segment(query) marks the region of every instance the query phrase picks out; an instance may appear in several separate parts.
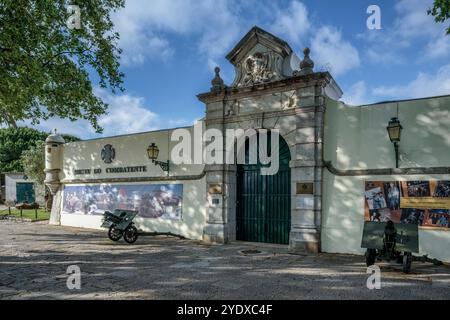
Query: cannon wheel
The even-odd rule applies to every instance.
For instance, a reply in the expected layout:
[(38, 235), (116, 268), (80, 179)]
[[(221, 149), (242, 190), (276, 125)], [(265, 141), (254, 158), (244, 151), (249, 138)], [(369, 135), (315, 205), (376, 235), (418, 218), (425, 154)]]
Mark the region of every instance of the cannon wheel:
[(137, 228), (133, 226), (129, 226), (124, 232), (124, 239), (127, 243), (131, 244), (135, 242), (137, 240), (138, 236), (138, 232)]
[(367, 249), (366, 254), (366, 264), (368, 267), (372, 265), (374, 265), (376, 258), (376, 249)]
[(113, 225), (109, 228), (108, 232), (108, 236), (110, 240), (115, 241), (119, 241), (122, 236), (121, 232), (117, 229), (116, 230), (115, 225)]
[(405, 273), (409, 273), (411, 269), (412, 257), (412, 256), (411, 252), (405, 252), (403, 256), (403, 272)]

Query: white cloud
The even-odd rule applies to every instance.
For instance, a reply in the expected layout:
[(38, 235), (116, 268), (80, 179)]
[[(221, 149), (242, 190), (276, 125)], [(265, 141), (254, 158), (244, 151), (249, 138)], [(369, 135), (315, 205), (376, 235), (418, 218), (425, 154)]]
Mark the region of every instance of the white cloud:
[[(99, 124), (104, 129), (101, 135), (96, 133), (88, 121), (84, 120), (79, 120), (72, 122), (68, 119), (52, 118), (46, 121), (42, 121), (39, 125), (32, 126), (38, 129), (50, 132), (56, 128), (58, 132), (77, 136), (83, 139), (99, 136), (111, 136), (149, 131), (177, 126), (185, 126), (190, 125), (195, 121), (184, 119), (164, 119), (159, 115), (153, 112), (146, 106), (144, 98), (126, 94), (120, 95), (113, 95), (101, 89), (96, 89), (95, 94), (103, 99), (103, 101), (109, 104), (107, 114), (100, 116), (98, 120)], [(18, 125), (24, 125), (31, 126), (30, 121), (26, 121)]]
[(127, 134), (158, 129), (159, 116), (145, 107), (144, 100), (142, 97), (136, 97), (125, 94), (116, 96), (100, 91), (99, 95), (102, 99), (104, 101), (109, 104), (108, 113), (99, 118), (99, 123), (104, 129), (103, 135), (107, 136), (119, 134)]
[(437, 24), (432, 16), (427, 14), (427, 10), (432, 7), (433, 0), (398, 0), (395, 5), (395, 9), (400, 16), (394, 21), (394, 29), (396, 34), (404, 38), (412, 39), (418, 36), (427, 36), (439, 34), (442, 27)]
[[(270, 17), (273, 21), (268, 30), (284, 38), (291, 44), (301, 50), (309, 42), (311, 49), (311, 57), (315, 63), (315, 70), (327, 70), (335, 76), (342, 74), (360, 65), (360, 60), (358, 50), (348, 41), (343, 38), (341, 31), (330, 25), (321, 25), (310, 20), (308, 9), (303, 3), (297, 0), (292, 0), (288, 6), (275, 5), (271, 7)], [(301, 53), (300, 57), (304, 56)]]
[(132, 65), (141, 64), (148, 58), (157, 58), (163, 60), (167, 60), (173, 56), (174, 52), (169, 43), (166, 39), (156, 36), (149, 32), (139, 31), (134, 33), (130, 33), (127, 37), (123, 37), (120, 44), (120, 48), (125, 48), (122, 54), (122, 62), (126, 65)]
[(343, 101), (347, 104), (356, 106), (359, 105), (367, 104), (368, 100), (366, 96), (367, 92), (367, 86), (365, 82), (366, 81), (358, 81), (349, 88), (344, 94), (341, 99)]
[(424, 58), (427, 59), (431, 59), (442, 58), (447, 56), (450, 55), (450, 40), (447, 36), (443, 36), (438, 38), (434, 41), (430, 41), (427, 45), (425, 51)]
[[(399, 43), (392, 44), (390, 40), (384, 39), (381, 35), (379, 42), (375, 45), (373, 45), (365, 50), (365, 56), (369, 62), (376, 64), (380, 63), (385, 65), (400, 64), (405, 62), (403, 55), (398, 54), (397, 50), (404, 46)], [(390, 50), (385, 49), (389, 46)]]
[(307, 34), (311, 27), (311, 24), (308, 17), (308, 11), (305, 5), (298, 1), (295, 0), (290, 3), (289, 7), (277, 8), (276, 17), (271, 29), (275, 33), (286, 36), (287, 40), (295, 45), (300, 45), (304, 41)]
[(171, 57), (174, 53), (173, 44), (168, 40), (169, 34), (182, 35), (193, 35), (197, 36), (194, 44), (198, 49), (210, 62), (222, 57), (239, 35), (239, 25), (236, 14), (232, 10), (234, 1), (219, 0), (215, 1), (205, 0), (152, 0), (151, 2), (144, 0), (127, 1), (125, 7), (114, 15), (113, 19), (117, 30), (121, 37), (119, 45), (123, 50), (123, 62), (128, 65), (143, 63), (146, 59), (159, 58), (166, 59)]
[(411, 40), (417, 40), (418, 38), (422, 38), (428, 41), (425, 49), (418, 53), (425, 59), (433, 59), (448, 56), (450, 53), (450, 42), (445, 33), (446, 24), (436, 23), (433, 16), (427, 14), (427, 10), (433, 6), (433, 0), (401, 0), (396, 3), (395, 8), (400, 15), (394, 25), (396, 38), (401, 38)]
[(385, 97), (406, 98), (413, 98), (442, 95), (446, 95), (450, 93), (450, 64), (447, 64), (439, 69), (436, 74), (432, 74), (420, 72), (416, 78), (408, 84), (401, 86), (381, 86), (373, 89), (373, 94), (379, 96)]
[(327, 66), (332, 70), (328, 70), (334, 75), (340, 75), (360, 65), (360, 60), (358, 50), (350, 44), (351, 43), (342, 39), (342, 35), (340, 31), (330, 26), (322, 26), (316, 33), (311, 43), (311, 56), (319, 70), (322, 66)]
[(415, 45), (421, 41), (426, 43), (424, 49), (415, 49), (419, 59), (433, 59), (446, 56), (450, 54), (450, 45), (448, 39), (445, 34), (445, 24), (440, 24), (435, 22), (432, 16), (427, 14), (427, 10), (432, 7), (433, 0), (400, 0), (395, 3), (394, 8), (397, 16), (393, 23), (392, 27), (384, 27), (382, 14), (382, 30), (368, 30), (358, 36), (367, 42), (366, 56), (370, 62), (387, 64), (398, 63), (405, 63), (405, 58), (401, 51)]
[(212, 71), (217, 65), (216, 60), (224, 57), (241, 35), (241, 27), (237, 17), (231, 10), (229, 6), (232, 5), (232, 1), (210, 1), (206, 0), (206, 2), (196, 1), (196, 2), (200, 7), (196, 12), (201, 12), (201, 16), (196, 16), (192, 19), (199, 19), (203, 22), (198, 27), (198, 31), (201, 35), (198, 45), (199, 52), (207, 57), (209, 66)]
[(410, 40), (398, 36), (396, 33), (386, 29), (382, 29), (380, 30), (368, 30), (365, 32), (357, 35), (357, 37), (365, 42), (366, 46), (364, 50), (365, 54), (364, 57), (369, 62), (376, 64), (382, 63), (383, 64), (399, 64), (404, 63), (404, 56), (398, 52), (403, 49), (408, 48), (411, 44)]
[(94, 131), (88, 122), (84, 120), (79, 120), (73, 122), (67, 119), (63, 119), (56, 117), (45, 121), (41, 120), (39, 124), (35, 125), (32, 125), (30, 120), (18, 122), (18, 126), (25, 126), (34, 128), (42, 131), (51, 132), (56, 129), (58, 133), (67, 134), (73, 135), (82, 138), (87, 138), (92, 137)]
[[(117, 30), (121, 36), (120, 45), (123, 49), (123, 62), (128, 65), (144, 63), (147, 59), (157, 58), (168, 59), (174, 55), (175, 45), (169, 41), (171, 35), (188, 36), (198, 51), (205, 59), (211, 69), (217, 65), (217, 61), (224, 56), (247, 30), (251, 22), (264, 24), (262, 18), (269, 21), (268, 31), (285, 38), (290, 43), (301, 48), (308, 42), (307, 38), (315, 27), (308, 17), (308, 9), (303, 3), (297, 0), (290, 1), (288, 6), (268, 3), (263, 10), (258, 1), (242, 4), (234, 0), (219, 0), (215, 1), (205, 0), (152, 0), (151, 5), (146, 0), (134, 0), (126, 3), (126, 7), (115, 15), (114, 19)], [(333, 65), (333, 73), (341, 74), (359, 65), (359, 56), (357, 51), (349, 42), (342, 39), (341, 32), (329, 26), (325, 26), (319, 29), (313, 40), (314, 50), (312, 54), (319, 64), (328, 65)], [(252, 11), (256, 15), (254, 19), (243, 19), (242, 13), (243, 9)]]

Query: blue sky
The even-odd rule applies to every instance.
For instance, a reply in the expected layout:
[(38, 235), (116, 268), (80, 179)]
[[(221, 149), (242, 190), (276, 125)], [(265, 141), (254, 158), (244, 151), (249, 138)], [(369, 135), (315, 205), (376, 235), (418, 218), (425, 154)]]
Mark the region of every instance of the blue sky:
[[(257, 25), (287, 41), (300, 58), (304, 47), (310, 47), (316, 70), (329, 70), (344, 92), (343, 100), (349, 104), (358, 105), (380, 101), (450, 94), (450, 36), (445, 36), (445, 27), (449, 24), (437, 24), (426, 12), (433, 0), (387, 0), (383, 1), (349, 0), (342, 1), (328, 0), (266, 0), (127, 0), (125, 8), (115, 14), (113, 19), (121, 38), (119, 45), (123, 49), (121, 71), (125, 73), (125, 92), (115, 96), (96, 88), (97, 94), (110, 103), (109, 113), (99, 119), (105, 131), (102, 135), (97, 135), (86, 121), (71, 122), (63, 119), (53, 119), (41, 123), (38, 128), (48, 130), (55, 128), (60, 132), (74, 134), (82, 138), (90, 138), (189, 125), (204, 115), (204, 106), (195, 95), (209, 90), (214, 67), (219, 64), (225, 84), (230, 84), (234, 77), (234, 68), (224, 57), (252, 26)], [(368, 30), (366, 25), (368, 5), (377, 4), (381, 10), (381, 30)]]

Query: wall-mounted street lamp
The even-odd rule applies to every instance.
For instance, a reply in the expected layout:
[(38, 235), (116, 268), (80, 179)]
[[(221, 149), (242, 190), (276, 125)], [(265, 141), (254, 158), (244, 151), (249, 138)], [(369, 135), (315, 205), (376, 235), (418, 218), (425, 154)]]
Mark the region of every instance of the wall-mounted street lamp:
[(398, 150), (398, 143), (400, 142), (401, 136), (402, 127), (398, 118), (394, 117), (389, 122), (387, 128), (390, 140), (394, 145), (395, 152), (396, 168), (398, 168), (399, 157)]
[(167, 175), (169, 175), (169, 160), (168, 160), (165, 162), (160, 161), (156, 160), (158, 158), (159, 152), (159, 148), (154, 144), (156, 143), (152, 143), (152, 144), (148, 146), (147, 151), (148, 157), (155, 165), (159, 165), (163, 171), (167, 171)]

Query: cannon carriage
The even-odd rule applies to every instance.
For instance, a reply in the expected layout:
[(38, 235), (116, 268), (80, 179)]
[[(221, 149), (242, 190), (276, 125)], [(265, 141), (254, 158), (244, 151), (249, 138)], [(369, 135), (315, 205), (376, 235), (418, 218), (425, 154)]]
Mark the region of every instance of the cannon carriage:
[(134, 224), (133, 220), (138, 212), (133, 210), (127, 210), (115, 209), (113, 212), (105, 211), (102, 225), (100, 226), (108, 229), (108, 236), (110, 240), (114, 241), (118, 241), (123, 236), (124, 240), (128, 243), (133, 243), (137, 240), (138, 236), (138, 231)]
[(419, 251), (418, 224), (411, 224), (393, 223), (392, 221), (384, 222), (365, 221), (364, 226), (361, 247), (367, 249), (365, 255), (367, 266), (371, 266), (377, 261), (390, 261), (394, 260), (398, 263), (402, 264), (404, 273), (410, 273), (412, 261), (413, 260), (412, 253), (416, 253)]

